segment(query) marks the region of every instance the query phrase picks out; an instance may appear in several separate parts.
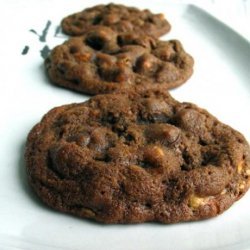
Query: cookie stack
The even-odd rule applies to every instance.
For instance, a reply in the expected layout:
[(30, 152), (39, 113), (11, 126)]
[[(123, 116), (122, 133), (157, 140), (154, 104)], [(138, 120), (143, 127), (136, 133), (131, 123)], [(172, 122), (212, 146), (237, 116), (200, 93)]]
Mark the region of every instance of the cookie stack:
[(83, 103), (66, 105), (52, 109), (43, 118), (31, 131), (28, 137), (25, 156), (29, 182), (41, 200), (51, 207), (60, 211), (106, 223), (137, 223), (149, 221), (156, 221), (164, 223), (172, 223), (210, 218), (219, 214), (226, 210), (248, 190), (250, 183), (250, 151), (249, 146), (243, 135), (219, 121), (205, 110), (191, 103), (181, 103), (174, 99), (167, 91), (186, 82), (193, 72), (193, 59), (183, 48), (178, 40), (162, 41), (157, 38), (170, 30), (170, 25), (161, 14), (154, 15), (148, 10), (141, 10), (121, 5), (109, 4), (95, 6), (64, 18), (62, 22), (63, 31), (73, 37), (61, 45), (54, 48), (45, 63), (49, 78), (55, 84), (87, 94), (96, 95)]

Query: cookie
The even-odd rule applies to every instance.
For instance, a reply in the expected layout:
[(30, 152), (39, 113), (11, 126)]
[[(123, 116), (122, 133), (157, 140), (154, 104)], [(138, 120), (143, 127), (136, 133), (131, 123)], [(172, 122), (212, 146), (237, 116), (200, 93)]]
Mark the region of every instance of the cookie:
[(146, 91), (98, 95), (83, 103), (66, 105), (52, 109), (32, 130), (28, 137), (25, 156), (29, 182), (41, 200), (51, 207), (59, 211), (106, 223), (137, 223), (149, 221), (156, 221), (164, 223), (172, 223), (210, 218), (219, 214), (228, 208), (246, 192), (250, 183), (250, 164), (249, 145), (241, 134), (218, 120), (206, 111), (191, 103), (180, 103), (172, 98), (169, 94), (158, 90), (148, 90)]
[(71, 15), (67, 17), (62, 20), (62, 30), (67, 34), (73, 36), (78, 36), (84, 34), (93, 28), (97, 26), (103, 26), (111, 28), (111, 29), (120, 33), (129, 32), (134, 32), (141, 35), (145, 34), (156, 37), (160, 37), (169, 31), (171, 27), (167, 20), (165, 19), (163, 14), (153, 14), (148, 10), (140, 10), (136, 8), (126, 6), (117, 4), (109, 4), (107, 5), (99, 5), (89, 8), (77, 13)]
[(116, 32), (106, 27), (101, 27), (88, 31), (85, 36), (72, 38), (53, 49), (50, 55), (45, 61), (46, 68), (51, 81), (56, 84), (74, 90), (89, 94), (109, 93), (124, 88), (129, 88), (140, 85), (141, 87), (156, 86), (167, 89), (176, 87), (183, 83), (192, 75), (194, 62), (192, 57), (185, 52), (180, 42), (176, 40), (164, 41), (160, 41), (147, 36), (139, 36), (136, 34), (126, 34), (120, 35)]

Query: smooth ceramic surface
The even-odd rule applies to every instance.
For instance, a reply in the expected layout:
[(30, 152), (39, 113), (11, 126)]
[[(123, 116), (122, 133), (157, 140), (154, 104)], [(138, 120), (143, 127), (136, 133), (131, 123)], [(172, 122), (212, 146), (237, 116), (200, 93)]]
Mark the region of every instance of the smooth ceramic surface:
[[(27, 250), (80, 249), (94, 250), (99, 249), (105, 250), (112, 249), (125, 250), (140, 249), (151, 250), (155, 249), (180, 250), (184, 249), (201, 250), (212, 249), (235, 250), (250, 249), (250, 191), (239, 201), (223, 214), (210, 220), (172, 225), (164, 225), (152, 223), (148, 223), (137, 225), (103, 225), (80, 219), (51, 210), (44, 205), (34, 196), (27, 183), (23, 156), (26, 137), (32, 126), (40, 120), (43, 114), (53, 107), (68, 103), (85, 101), (88, 97), (50, 84), (45, 74), (41, 54), (46, 52), (46, 45), (50, 48), (63, 42), (65, 38), (57, 29), (61, 19), (68, 14), (98, 3), (98, 1), (66, 1), (60, 0), (28, 1), (16, 1), (12, 0), (0, 3), (1, 14), (0, 21), (1, 38), (0, 55), (1, 82), (0, 101), (0, 163), (0, 249), (6, 250), (23, 249)], [(163, 0), (145, 1), (134, 1), (130, 0), (122, 3), (165, 13), (172, 26), (172, 31), (161, 39), (177, 38), (182, 42), (185, 48), (195, 59), (194, 73), (190, 80), (185, 84), (171, 92), (174, 97), (181, 101), (191, 101), (207, 109), (221, 120), (243, 133), (250, 142), (249, 126), (250, 122), (249, 110), (250, 104), (250, 46), (249, 42), (225, 25), (204, 11), (192, 5), (170, 4)]]

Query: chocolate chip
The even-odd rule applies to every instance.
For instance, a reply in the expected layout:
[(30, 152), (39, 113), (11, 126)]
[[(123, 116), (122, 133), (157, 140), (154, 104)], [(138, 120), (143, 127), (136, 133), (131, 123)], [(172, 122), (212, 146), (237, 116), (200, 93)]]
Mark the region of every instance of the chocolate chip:
[(102, 20), (102, 16), (97, 16), (92, 20), (92, 24), (95, 25), (99, 24)]
[(158, 60), (152, 55), (148, 54), (144, 54), (144, 55), (140, 57), (137, 61), (135, 69), (136, 71), (137, 72), (144, 75), (151, 76), (158, 70), (159, 64)]
[(96, 36), (97, 37), (93, 36), (91, 37), (87, 37), (87, 39), (85, 41), (87, 45), (96, 50), (102, 50), (102, 49), (104, 46), (105, 41), (100, 37)]
[(79, 51), (78, 47), (74, 46), (72, 46), (68, 49), (71, 51), (69, 52), (73, 54), (78, 52)]
[(148, 126), (145, 131), (145, 135), (148, 139), (148, 140), (153, 142), (155, 141), (159, 141), (165, 145), (170, 145), (176, 142), (177, 142), (178, 139), (180, 135), (180, 130), (176, 127), (171, 125), (165, 124), (152, 124)]

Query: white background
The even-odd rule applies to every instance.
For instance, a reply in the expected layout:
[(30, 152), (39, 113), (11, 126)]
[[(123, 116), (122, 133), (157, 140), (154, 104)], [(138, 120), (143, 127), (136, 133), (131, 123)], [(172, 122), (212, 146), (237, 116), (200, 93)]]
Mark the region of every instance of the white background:
[[(62, 249), (171, 249), (250, 249), (250, 192), (224, 214), (211, 220), (173, 225), (164, 225), (149, 223), (137, 225), (116, 225), (108, 226), (90, 222), (55, 212), (42, 205), (29, 189), (26, 180), (23, 156), (26, 137), (33, 125), (52, 107), (68, 103), (84, 101), (89, 97), (51, 85), (44, 73), (43, 60), (40, 55), (40, 50), (46, 45), (51, 48), (63, 42), (66, 37), (54, 37), (54, 32), (62, 17), (97, 3), (99, 1), (33, 0), (20, 1), (9, 0), (0, 2), (0, 29), (1, 33), (0, 56), (1, 87), (0, 92), (0, 216), (0, 249), (33, 249), (37, 250)], [(194, 74), (188, 82), (176, 90), (171, 91), (174, 97), (181, 101), (191, 101), (207, 109), (221, 120), (243, 133), (249, 141), (250, 108), (250, 28), (250, 1), (230, 0), (192, 1), (195, 5), (200, 6), (203, 10), (197, 8), (193, 5), (187, 5), (190, 1), (172, 0), (136, 1), (129, 0), (123, 3), (143, 8), (149, 8), (154, 12), (164, 12), (172, 25), (172, 31), (162, 39), (177, 38), (183, 43), (184, 47), (195, 59)], [(35, 29), (40, 35), (48, 20), (52, 22), (46, 42), (40, 42), (37, 36), (28, 30)], [(25, 45), (30, 47), (27, 55), (20, 55)], [(207, 14), (204, 10), (218, 18), (218, 20)], [(225, 26), (220, 20), (230, 26)]]

